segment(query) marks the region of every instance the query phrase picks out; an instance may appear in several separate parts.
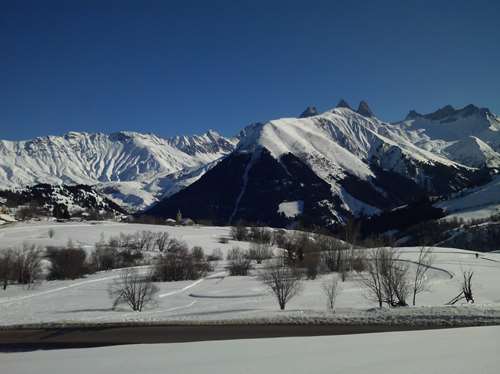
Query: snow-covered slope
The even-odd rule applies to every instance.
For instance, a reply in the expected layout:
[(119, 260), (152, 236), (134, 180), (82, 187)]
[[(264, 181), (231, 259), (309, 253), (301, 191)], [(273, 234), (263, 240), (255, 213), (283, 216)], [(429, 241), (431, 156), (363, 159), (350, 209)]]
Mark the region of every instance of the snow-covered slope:
[(212, 130), (201, 136), (179, 137), (168, 139), (149, 134), (143, 134), (132, 132), (121, 132), (112, 134), (71, 132), (63, 136), (49, 136), (26, 141), (0, 141), (0, 187), (4, 189), (41, 183), (60, 184), (78, 184), (97, 185), (102, 192), (111, 191), (110, 196), (130, 207), (142, 208), (156, 200), (163, 192), (158, 182), (168, 180), (172, 183), (176, 183), (170, 175), (182, 170), (199, 168), (230, 152), (234, 147), (237, 140), (224, 138)]
[[(280, 204), (290, 201), (304, 201), (304, 211), (302, 215), (322, 217), (316, 224), (326, 225), (342, 221), (350, 214), (374, 214), (425, 194), (444, 195), (458, 191), (477, 182), (479, 177), (476, 170), (420, 147), (412, 141), (420, 136), (416, 131), (400, 125), (391, 125), (377, 119), (365, 102), (357, 111), (352, 110), (344, 101), (336, 108), (315, 116), (313, 110), (297, 118), (286, 118), (251, 125), (240, 132), (240, 141), (236, 150), (198, 181), (202, 187), (193, 185), (156, 206), (150, 213), (169, 217), (177, 209), (186, 210), (190, 215), (198, 214), (200, 218), (214, 217), (221, 223), (233, 222), (238, 219), (265, 220), (277, 224), (285, 218), (280, 212)], [(206, 206), (195, 211), (187, 206), (197, 200)], [(220, 182), (225, 192), (217, 198), (214, 191)], [(319, 179), (312, 183), (313, 176)], [(313, 199), (311, 193), (317, 193)]]
[[(251, 128), (240, 142), (238, 148), (239, 152), (252, 151), (259, 147), (267, 148), (276, 159), (284, 154), (291, 153), (309, 160), (311, 167), (321, 169), (322, 163), (313, 160), (323, 160), (329, 164), (326, 172), (335, 174), (342, 173), (349, 173), (364, 179), (374, 175), (365, 162), (375, 160), (380, 167), (390, 169), (403, 174), (408, 173), (405, 162), (417, 162), (432, 165), (438, 164), (458, 168), (462, 166), (415, 146), (391, 127), (377, 119), (363, 116), (347, 108), (336, 108), (320, 115), (304, 118), (288, 118), (271, 121)], [(422, 175), (414, 178), (423, 178), (426, 176)]]
[(480, 166), (497, 167), (498, 157), (500, 150), (500, 119), (487, 108), (480, 108), (472, 104), (460, 109), (456, 109), (448, 105), (432, 113), (423, 115), (411, 110), (405, 120), (394, 124), (408, 140), (420, 147), (472, 166)]
[(491, 182), (482, 186), (463, 191), (451, 199), (438, 203), (437, 206), (445, 210), (452, 217), (458, 217), (466, 219), (483, 219), (500, 213), (500, 175), (496, 175)]
[(447, 155), (449, 159), (478, 168), (485, 167), (496, 169), (500, 169), (500, 153), (496, 152), (486, 143), (480, 139), (474, 136), (470, 136), (455, 142), (443, 149), (443, 153)]

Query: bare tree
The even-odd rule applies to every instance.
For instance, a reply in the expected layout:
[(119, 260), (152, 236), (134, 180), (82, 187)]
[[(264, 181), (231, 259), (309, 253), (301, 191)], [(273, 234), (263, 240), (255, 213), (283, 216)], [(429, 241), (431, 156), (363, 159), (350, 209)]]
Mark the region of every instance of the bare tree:
[(327, 306), (330, 311), (333, 312), (335, 307), (335, 303), (339, 292), (340, 290), (338, 284), (338, 279), (335, 275), (322, 282), (322, 288), (323, 292), (327, 299)]
[(367, 290), (367, 297), (371, 300), (375, 300), (381, 309), (384, 301), (383, 283), (382, 276), (382, 248), (378, 248), (373, 250), (368, 256), (367, 261), (367, 271), (365, 275), (361, 277), (361, 282)]
[(349, 268), (349, 260), (348, 262), (349, 255), (351, 248), (347, 249), (342, 249), (339, 251), (338, 264), (338, 271), (341, 276), (342, 283), (343, 282), (345, 282)]
[(420, 248), (415, 271), (415, 275), (413, 281), (413, 304), (415, 307), (416, 301), (416, 295), (420, 293), (424, 292), (428, 290), (428, 278), (426, 275), (428, 271), (431, 267), (433, 262), (432, 250), (429, 248), (424, 246)]
[(380, 308), (384, 302), (392, 307), (397, 306), (407, 306), (406, 300), (410, 292), (410, 286), (408, 280), (408, 265), (400, 261), (399, 257), (399, 253), (392, 248), (377, 248), (372, 251), (367, 260), (367, 271), (365, 275), (361, 277), (361, 281), (368, 291), (368, 298), (378, 302)]
[[(346, 264), (348, 272), (353, 270), (352, 265), (352, 260), (354, 256), (354, 250), (357, 244), (357, 242), (361, 232), (360, 223), (355, 221), (353, 218), (349, 218), (346, 223), (344, 228), (345, 240), (349, 244), (349, 248), (344, 259), (348, 263)], [(344, 272), (342, 278), (344, 282), (345, 279), (345, 275)]]
[(393, 259), (389, 272), (385, 279), (389, 281), (388, 284), (388, 290), (393, 293), (394, 297), (395, 298), (385, 301), (392, 306), (407, 306), (407, 300), (410, 293), (410, 285), (408, 277), (408, 264), (400, 261), (398, 256), (397, 258)]
[(158, 288), (152, 281), (151, 274), (142, 275), (135, 269), (124, 269), (121, 273), (119, 278), (112, 283), (109, 289), (109, 294), (113, 301), (113, 310), (120, 304), (126, 304), (130, 306), (132, 310), (140, 312), (146, 306), (154, 303)]
[(273, 293), (277, 300), (281, 310), (284, 310), (287, 303), (302, 290), (301, 274), (294, 269), (288, 266), (284, 261), (280, 259), (273, 262), (259, 273), (259, 278), (269, 290)]
[(14, 254), (10, 248), (1, 252), (0, 253), (0, 280), (3, 290), (6, 290), (10, 280), (12, 280), (13, 276)]
[(322, 235), (318, 235), (316, 239), (319, 249), (321, 252), (321, 258), (323, 263), (330, 271), (335, 272), (339, 272), (339, 269), (342, 268), (341, 262), (343, 257), (341, 252), (347, 247), (341, 241), (334, 238)]

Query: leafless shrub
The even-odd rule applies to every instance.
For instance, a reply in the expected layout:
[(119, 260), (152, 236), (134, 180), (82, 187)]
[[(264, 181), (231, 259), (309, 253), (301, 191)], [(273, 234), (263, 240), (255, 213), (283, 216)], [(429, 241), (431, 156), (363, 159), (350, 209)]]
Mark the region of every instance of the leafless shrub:
[(157, 263), (154, 268), (153, 277), (154, 281), (170, 281), (191, 280), (198, 279), (204, 276), (210, 269), (209, 263), (206, 260), (205, 256), (201, 247), (196, 247), (190, 252), (186, 246), (180, 246), (174, 251), (166, 252), (159, 257)]
[(139, 264), (143, 259), (143, 254), (139, 249), (136, 242), (137, 234), (132, 235), (120, 234), (119, 236), (110, 238), (106, 241), (103, 236), (100, 241), (95, 244), (95, 248), (90, 257), (90, 264), (93, 271), (109, 270), (110, 269), (134, 266)]
[(304, 253), (302, 263), (299, 265), (305, 269), (307, 279), (316, 279), (318, 274), (321, 257), (319, 252), (313, 249), (309, 249)]
[(42, 276), (42, 268), (43, 250), (35, 245), (31, 245), (24, 243), (22, 247), (14, 250), (13, 256), (14, 260), (13, 265), (14, 279), (20, 284), (24, 284), (28, 288), (33, 287)]
[(216, 248), (207, 256), (207, 260), (210, 261), (219, 261), (223, 259), (223, 254), (221, 249), (217, 248)]
[(203, 248), (199, 246), (194, 246), (192, 249), (192, 255), (195, 261), (205, 261), (205, 254)]
[(229, 263), (228, 268), (231, 276), (246, 276), (251, 267), (251, 261), (248, 251), (241, 250), (239, 247), (234, 247), (228, 252), (227, 259)]
[(33, 204), (30, 205), (21, 207), (16, 210), (15, 218), (20, 221), (49, 215), (49, 212), (48, 212), (41, 207)]
[(75, 248), (70, 244), (65, 248), (57, 248), (51, 247), (47, 248), (47, 257), (51, 263), (49, 274), (49, 279), (75, 279), (81, 277), (90, 271), (86, 263), (86, 252), (80, 248)]
[(184, 252), (188, 250), (188, 247), (186, 243), (178, 240), (176, 239), (172, 239), (168, 241), (168, 242), (165, 249), (166, 252), (171, 253)]
[(464, 296), (467, 302), (470, 303), (468, 302), (474, 303), (475, 301), (473, 296), (472, 287), (472, 282), (471, 282), (474, 272), (470, 270), (468, 271), (464, 271), (463, 274), (462, 288)]
[(474, 303), (475, 301), (473, 296), (472, 287), (472, 278), (474, 273), (470, 270), (465, 270), (467, 271), (463, 271), (461, 283), (460, 282), (461, 291), (458, 295), (447, 303), (447, 305), (452, 305), (461, 300), (465, 299), (467, 303)]
[(218, 242), (222, 244), (227, 244), (229, 242), (229, 238), (225, 237), (226, 236), (221, 236), (220, 238), (219, 236)]
[(170, 240), (170, 236), (168, 232), (157, 232), (156, 235), (155, 242), (157, 247), (160, 252), (164, 252), (166, 249)]
[(297, 271), (289, 266), (281, 260), (275, 260), (259, 273), (259, 278), (262, 282), (276, 298), (281, 310), (284, 310), (288, 302), (301, 291), (302, 287), (301, 278), (301, 274)]
[(259, 243), (272, 244), (273, 235), (271, 230), (267, 229), (267, 228), (255, 226), (250, 228), (250, 239), (252, 242)]
[(432, 265), (433, 261), (432, 250), (427, 247), (420, 247), (419, 254), (415, 271), (415, 275), (413, 281), (413, 285), (412, 289), (413, 295), (413, 305), (415, 306), (416, 302), (416, 298), (417, 294), (424, 292), (428, 290), (428, 279), (426, 275), (428, 271)]
[(136, 235), (136, 239), (137, 247), (139, 251), (147, 251), (152, 250), (156, 240), (156, 235), (154, 232), (150, 231), (142, 230), (144, 231), (137, 232)]
[(282, 229), (278, 229), (280, 230), (275, 230), (273, 233), (273, 242), (277, 247), (282, 248), (284, 249), (287, 241), (288, 239), (288, 235), (286, 231)]
[(263, 260), (269, 259), (272, 257), (273, 253), (271, 246), (267, 243), (258, 243), (253, 242), (250, 244), (249, 255), (249, 259), (254, 260), (258, 263), (256, 264), (261, 264)]
[(327, 308), (332, 312), (333, 312), (335, 308), (335, 304), (338, 294), (340, 290), (337, 276), (334, 275), (334, 276), (327, 279), (322, 282), (322, 290), (327, 300)]
[(118, 251), (116, 248), (105, 245), (96, 244), (96, 249), (92, 253), (90, 257), (90, 266), (93, 271), (102, 271), (114, 269), (119, 267), (118, 263), (119, 257)]
[(109, 289), (109, 294), (113, 301), (113, 310), (119, 305), (122, 304), (128, 304), (132, 310), (140, 312), (146, 306), (154, 303), (158, 288), (152, 281), (151, 274), (142, 275), (135, 269), (126, 269), (121, 272), (119, 279), (118, 279), (112, 283)]
[(247, 241), (249, 237), (249, 232), (247, 227), (241, 224), (239, 224), (236, 226), (231, 227), (231, 236), (233, 240), (240, 241)]

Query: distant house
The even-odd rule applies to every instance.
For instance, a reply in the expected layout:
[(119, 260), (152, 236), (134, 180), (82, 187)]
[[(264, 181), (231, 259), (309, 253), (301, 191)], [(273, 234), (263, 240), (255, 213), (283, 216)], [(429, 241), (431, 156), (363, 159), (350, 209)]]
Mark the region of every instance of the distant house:
[(168, 218), (165, 220), (165, 224), (171, 226), (175, 226), (177, 222), (176, 221), (176, 220), (169, 218)]
[(186, 226), (190, 226), (195, 225), (195, 221), (189, 218), (183, 218), (180, 222), (181, 225)]

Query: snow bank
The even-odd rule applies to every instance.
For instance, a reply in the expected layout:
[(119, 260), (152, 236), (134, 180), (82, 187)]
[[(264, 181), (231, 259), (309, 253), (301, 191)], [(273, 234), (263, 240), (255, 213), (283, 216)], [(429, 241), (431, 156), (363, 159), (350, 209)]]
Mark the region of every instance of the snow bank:
[(265, 373), (308, 374), (336, 372), (345, 374), (354, 373), (386, 374), (417, 373), (477, 373), (486, 374), (498, 372), (498, 354), (500, 347), (500, 326), (456, 329), (312, 337), (279, 338), (143, 345), (131, 345), (95, 348), (12, 353), (0, 355), (2, 370), (9, 374), (70, 372), (74, 374), (85, 373), (111, 373), (130, 374), (143, 373), (219, 373)]

